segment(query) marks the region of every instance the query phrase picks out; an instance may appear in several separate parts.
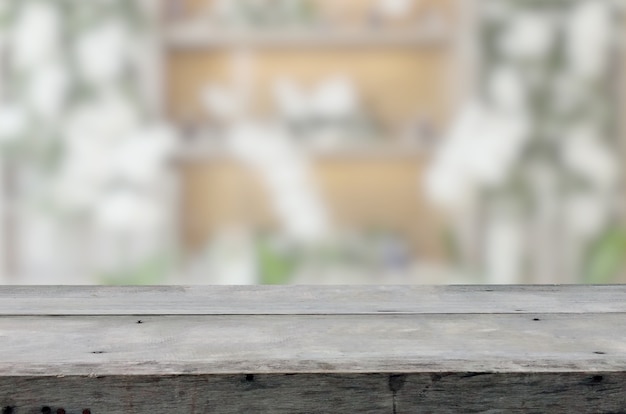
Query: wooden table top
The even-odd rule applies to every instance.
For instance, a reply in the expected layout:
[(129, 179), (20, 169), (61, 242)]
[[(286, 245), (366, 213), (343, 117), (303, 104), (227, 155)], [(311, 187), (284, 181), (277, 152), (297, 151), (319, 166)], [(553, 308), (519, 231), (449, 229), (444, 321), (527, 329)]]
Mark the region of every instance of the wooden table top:
[(90, 376), (270, 373), (361, 373), (492, 372), (497, 373), (626, 372), (626, 286), (392, 286), (310, 287), (306, 286), (190, 287), (38, 287), (6, 286), (0, 288), (0, 376), (86, 375)]

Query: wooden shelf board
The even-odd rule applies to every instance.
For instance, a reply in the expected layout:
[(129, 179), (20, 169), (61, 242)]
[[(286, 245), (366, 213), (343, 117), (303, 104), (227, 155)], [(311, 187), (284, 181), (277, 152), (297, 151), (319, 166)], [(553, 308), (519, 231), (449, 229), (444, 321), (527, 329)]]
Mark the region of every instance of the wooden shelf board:
[[(303, 147), (302, 151), (311, 157), (318, 160), (335, 159), (358, 160), (367, 160), (421, 158), (428, 155), (428, 151), (417, 146), (413, 145), (388, 144), (384, 145), (379, 145), (356, 147), (332, 148), (325, 149), (310, 147)], [(178, 162), (201, 162), (222, 159), (237, 159), (236, 154), (224, 147), (219, 147), (203, 145), (191, 145), (187, 146), (181, 146), (175, 154), (174, 159)]]
[(169, 48), (179, 49), (249, 47), (411, 47), (440, 46), (448, 44), (448, 36), (444, 34), (431, 32), (425, 30), (405, 31), (366, 30), (338, 31), (320, 29), (302, 30), (242, 30), (238, 31), (215, 28), (205, 24), (187, 23), (177, 23), (166, 28), (164, 35), (164, 44)]

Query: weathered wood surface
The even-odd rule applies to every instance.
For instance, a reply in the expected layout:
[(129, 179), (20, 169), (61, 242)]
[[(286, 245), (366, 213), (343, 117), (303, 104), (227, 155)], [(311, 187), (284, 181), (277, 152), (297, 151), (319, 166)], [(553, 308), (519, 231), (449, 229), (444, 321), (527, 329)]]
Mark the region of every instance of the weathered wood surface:
[(40, 414), (43, 407), (50, 407), (53, 414), (60, 408), (65, 409), (67, 414), (79, 413), (88, 408), (93, 414), (170, 413), (198, 414), (203, 413), (237, 414), (241, 413), (408, 414), (524, 413), (611, 414), (623, 413), (626, 399), (625, 374), (489, 374), (445, 373), (438, 374), (385, 375), (379, 374), (339, 375), (331, 374), (192, 376), (82, 378), (74, 377), (0, 378), (0, 403), (7, 407), (16, 407), (14, 414)]
[(428, 314), (424, 315), (279, 315), (147, 316), (140, 320), (132, 316), (0, 317), (0, 371), (5, 375), (127, 375), (268, 373), (405, 373), (453, 371), (508, 372), (626, 372), (626, 314), (571, 315), (567, 314), (499, 315)]
[(19, 286), (5, 286), (0, 289), (0, 315), (166, 315), (283, 314), (332, 314), (473, 313), (589, 313), (626, 312), (626, 286), (585, 286), (581, 285), (559, 286), (551, 285), (521, 286), (353, 286), (349, 287), (329, 286), (235, 286), (90, 287), (53, 286), (45, 287)]
[(497, 286), (399, 287), (38, 287), (0, 287), (0, 410), (4, 414), (41, 413), (44, 408), (69, 414), (88, 409), (93, 413), (551, 413), (626, 413), (626, 286)]

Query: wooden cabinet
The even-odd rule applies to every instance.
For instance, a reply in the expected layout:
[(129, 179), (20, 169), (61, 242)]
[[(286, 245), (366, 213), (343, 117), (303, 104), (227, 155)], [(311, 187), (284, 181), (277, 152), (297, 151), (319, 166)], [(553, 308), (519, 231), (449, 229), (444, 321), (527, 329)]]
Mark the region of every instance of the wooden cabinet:
[[(253, 116), (272, 116), (271, 86), (276, 77), (287, 76), (306, 86), (311, 85), (326, 76), (338, 74), (350, 77), (357, 87), (363, 103), (387, 132), (377, 150), (344, 149), (321, 156), (312, 156), (314, 177), (336, 227), (353, 229), (384, 228), (405, 236), (417, 258), (439, 260), (444, 256), (442, 223), (436, 211), (424, 197), (421, 182), (430, 158), (428, 150), (406, 149), (399, 144), (396, 136), (417, 118), (426, 119), (437, 134), (442, 134), (457, 107), (460, 72), (459, 42), (462, 28), (462, 0), (418, 0), (405, 20), (375, 28), (367, 26), (367, 8), (374, 3), (359, 0), (343, 1), (340, 11), (337, 1), (320, 1), (320, 10), (330, 19), (336, 19), (333, 29), (303, 29), (282, 31), (270, 29), (237, 31), (211, 25), (207, 16), (211, 1), (191, 0), (186, 2), (185, 12), (165, 22), (164, 31), (166, 107), (170, 117), (179, 122), (202, 126), (211, 123), (201, 105), (200, 92), (208, 82), (227, 83), (237, 79), (237, 59), (246, 54), (248, 93), (251, 97), (250, 110)], [(184, 243), (191, 250), (199, 248), (221, 227), (236, 223), (262, 228), (276, 226), (276, 218), (269, 205), (261, 180), (230, 156), (200, 156), (191, 149), (192, 156), (181, 156), (182, 198), (181, 224)], [(426, 27), (434, 15), (443, 25), (439, 29)]]

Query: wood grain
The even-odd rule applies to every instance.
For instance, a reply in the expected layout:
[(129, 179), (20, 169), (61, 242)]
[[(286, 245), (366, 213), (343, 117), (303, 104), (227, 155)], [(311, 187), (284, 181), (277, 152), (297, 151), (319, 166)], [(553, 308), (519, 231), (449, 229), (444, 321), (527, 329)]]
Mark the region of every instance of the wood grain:
[(530, 286), (232, 287), (0, 287), (0, 411), (4, 414), (32, 414), (63, 409), (69, 414), (88, 409), (93, 413), (420, 413), (626, 413), (626, 335), (625, 288), (621, 286)]
[(129, 377), (0, 378), (0, 407), (15, 407), (16, 414), (28, 413), (39, 414), (44, 406), (50, 407), (53, 412), (62, 407), (68, 414), (79, 413), (87, 407), (93, 414), (212, 413), (236, 414), (241, 413), (331, 413), (413, 414), (418, 413), (448, 414), (459, 413), (606, 413), (623, 413), (626, 391), (624, 374), (504, 374), (445, 373), (441, 374), (389, 375), (377, 374), (347, 375), (333, 375), (329, 374), (198, 376)]
[(35, 287), (31, 286), (0, 286), (0, 315), (230, 315), (265, 314), (270, 315), (309, 314), (313, 315), (332, 314), (454, 314), (513, 313), (517, 314), (548, 313), (568, 313), (577, 314), (626, 312), (626, 285), (584, 286), (580, 285), (560, 286), (549, 285), (533, 286), (458, 286), (451, 286), (301, 286), (155, 286), (151, 287), (121, 286), (86, 286), (82, 287), (62, 286)]
[(388, 375), (374, 375), (257, 375), (215, 376), (113, 377), (96, 378), (76, 377), (54, 378), (0, 378), (0, 403), (4, 407), (17, 407), (16, 414), (39, 414), (45, 405), (55, 412), (59, 408), (65, 409), (68, 414), (81, 413), (83, 409), (90, 409), (93, 414), (104, 414), (204, 413), (392, 413), (392, 395), (388, 387)]
[(398, 315), (278, 315), (149, 316), (138, 319), (133, 316), (0, 317), (0, 371), (5, 375), (123, 375), (281, 373), (378, 373), (461, 372), (468, 371), (491, 372), (626, 372), (626, 314), (605, 314), (468, 315), (458, 314)]

